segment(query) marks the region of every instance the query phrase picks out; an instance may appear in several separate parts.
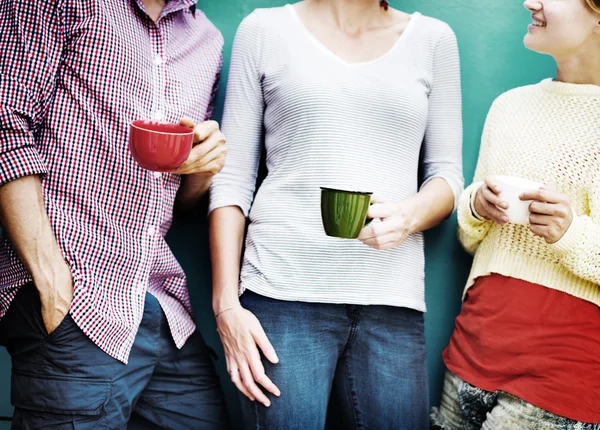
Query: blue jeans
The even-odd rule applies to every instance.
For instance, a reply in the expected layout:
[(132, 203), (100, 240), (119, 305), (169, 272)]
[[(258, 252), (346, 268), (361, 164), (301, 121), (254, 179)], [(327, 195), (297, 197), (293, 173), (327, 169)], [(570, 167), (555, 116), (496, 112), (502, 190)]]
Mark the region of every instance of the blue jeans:
[(269, 397), (272, 403), (269, 409), (244, 397), (241, 402), (245, 423), (249, 429), (286, 429), (313, 430), (325, 428), (330, 395), (334, 396), (339, 409), (327, 425), (347, 429), (369, 429), (420, 430), (429, 428), (428, 388), (423, 313), (411, 309), (382, 306), (366, 306), (289, 302), (270, 299), (248, 291), (242, 297), (242, 305), (257, 316), (278, 355), (281, 363), (274, 365), (263, 359), (267, 374), (281, 391), (281, 398)]
[(5, 316), (0, 321), (0, 344), (6, 346), (12, 359), (11, 403), (15, 406), (12, 429), (63, 429), (120, 428), (219, 429), (226, 428), (226, 415), (223, 398), (211, 358), (211, 352), (197, 331), (181, 350), (177, 349), (171, 337), (166, 318), (157, 300), (148, 293), (146, 297), (143, 317), (127, 366), (108, 355), (88, 339), (68, 315), (51, 335), (47, 335), (41, 316), (40, 300), (36, 288), (31, 284), (21, 288)]

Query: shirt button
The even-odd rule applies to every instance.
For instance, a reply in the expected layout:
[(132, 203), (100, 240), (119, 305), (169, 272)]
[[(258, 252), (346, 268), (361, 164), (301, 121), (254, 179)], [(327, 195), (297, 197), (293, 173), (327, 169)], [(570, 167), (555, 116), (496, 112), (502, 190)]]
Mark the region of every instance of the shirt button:
[(157, 179), (163, 178), (162, 177), (162, 173), (160, 172), (153, 172), (153, 177)]
[(154, 236), (156, 233), (156, 228), (154, 226), (150, 226), (147, 231), (148, 235), (150, 236)]
[(155, 120), (160, 121), (164, 119), (164, 114), (162, 110), (156, 110), (153, 116)]
[(163, 64), (163, 60), (161, 56), (159, 55), (157, 55), (154, 60), (154, 64), (158, 66), (159, 66)]

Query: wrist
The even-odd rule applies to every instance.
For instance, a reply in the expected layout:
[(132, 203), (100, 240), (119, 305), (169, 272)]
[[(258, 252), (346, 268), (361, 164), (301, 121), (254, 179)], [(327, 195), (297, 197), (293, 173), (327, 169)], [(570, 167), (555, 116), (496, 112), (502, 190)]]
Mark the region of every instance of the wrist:
[(213, 301), (213, 311), (215, 315), (217, 315), (223, 312), (227, 309), (235, 308), (241, 306), (240, 302), (239, 297), (235, 296), (228, 295), (228, 296), (222, 295), (224, 296), (216, 297)]
[(424, 202), (418, 202), (416, 198), (412, 198), (398, 204), (398, 210), (404, 219), (404, 224), (408, 233), (411, 234), (419, 232), (422, 224), (423, 214), (427, 212), (429, 205)]
[(212, 182), (212, 178), (200, 177), (196, 174), (188, 174), (182, 176), (181, 186), (177, 195), (177, 206), (181, 209), (189, 209), (195, 206), (198, 201), (208, 192)]
[(214, 315), (216, 320), (219, 316), (228, 312), (231, 311), (242, 308), (240, 303), (236, 304), (238, 305), (234, 305), (227, 307), (221, 308), (217, 313), (216, 311)]
[(470, 199), (470, 210), (473, 217), (479, 221), (483, 222), (488, 220), (486, 217), (481, 214), (481, 209), (477, 207), (478, 205), (478, 201), (477, 196), (481, 189), (481, 187), (478, 187), (472, 191)]
[(31, 266), (31, 274), (33, 282), (41, 297), (47, 296), (53, 294), (58, 286), (62, 285), (66, 282), (72, 282), (72, 273), (67, 263), (61, 255), (41, 259)]

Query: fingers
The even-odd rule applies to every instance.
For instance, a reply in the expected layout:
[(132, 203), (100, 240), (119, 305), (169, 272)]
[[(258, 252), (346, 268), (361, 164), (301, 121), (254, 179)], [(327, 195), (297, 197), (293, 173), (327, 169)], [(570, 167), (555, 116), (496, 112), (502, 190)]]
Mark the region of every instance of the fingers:
[(369, 225), (362, 230), (358, 238), (361, 241), (365, 244), (373, 248), (380, 250), (387, 250), (398, 246), (403, 243), (409, 233), (406, 228), (402, 219), (398, 217), (392, 217), (380, 223)]
[(241, 392), (252, 401), (255, 401), (255, 399), (246, 388), (242, 382), (238, 364), (235, 360), (230, 360), (228, 356), (226, 356), (228, 373), (230, 374), (230, 378), (232, 382), (240, 392)]
[(264, 387), (268, 391), (274, 395), (279, 397), (281, 393), (277, 386), (271, 381), (265, 373), (264, 367), (261, 361), (260, 355), (258, 353), (252, 357), (250, 363), (250, 367), (254, 380)]
[(368, 210), (367, 217), (371, 219), (378, 218), (386, 218), (393, 215), (395, 205), (387, 203), (375, 203), (370, 206)]
[(490, 190), (497, 195), (501, 194), (501, 188), (498, 186), (493, 177), (487, 177), (485, 180), (485, 184), (489, 190)]
[(271, 363), (276, 364), (280, 361), (272, 345), (268, 339), (262, 327), (260, 324), (258, 329), (254, 329), (252, 333), (254, 340), (264, 355)]
[(185, 116), (183, 116), (180, 120), (180, 125), (186, 126), (191, 128), (195, 128), (195, 124), (194, 120), (189, 117)]
[(255, 382), (254, 377), (247, 363), (240, 366), (240, 372), (243, 384), (246, 390), (250, 392), (251, 396), (264, 405), (264, 406), (269, 407), (271, 403), (267, 396), (262, 392)]
[(525, 192), (519, 196), (520, 200), (526, 201), (530, 200), (545, 203), (550, 203), (555, 204), (564, 202), (564, 197), (557, 192), (553, 191), (546, 187), (543, 187), (537, 190)]
[(393, 227), (390, 222), (383, 222), (369, 225), (363, 228), (358, 237), (359, 240), (363, 241), (379, 237), (379, 236), (383, 236), (393, 231)]
[(196, 159), (203, 159), (204, 161), (209, 162), (219, 157), (225, 157), (227, 153), (228, 149), (225, 145), (225, 140), (223, 135), (219, 132), (213, 135), (205, 142), (201, 144), (196, 146), (192, 149), (193, 155)]
[(371, 197), (371, 204), (379, 204), (388, 203), (388, 200), (383, 197), (382, 195), (374, 193)]
[(542, 203), (534, 201), (529, 205), (529, 209), (532, 214), (549, 215), (549, 216), (564, 217), (567, 215), (566, 208), (560, 204), (556, 204)]
[(481, 187), (478, 193), (477, 198), (479, 206), (477, 209), (481, 215), (496, 222), (501, 225), (506, 223), (509, 221), (506, 215), (498, 206), (505, 208), (509, 208), (507, 202), (502, 202), (492, 189), (485, 185)]
[(382, 250), (388, 250), (394, 248), (403, 242), (406, 237), (402, 237), (402, 235), (397, 233), (390, 233), (383, 236), (376, 237), (361, 241), (365, 244), (375, 249)]
[(173, 173), (180, 174), (205, 173), (215, 175), (222, 169), (228, 150), (224, 144), (215, 143), (211, 142), (212, 138), (205, 143), (195, 146), (186, 161)]
[(267, 407), (270, 407), (270, 402), (266, 395), (262, 392), (255, 382), (254, 372), (250, 369), (252, 367), (256, 368), (256, 373), (262, 382), (269, 388), (273, 389), (273, 394), (280, 396), (279, 391), (264, 373), (258, 352), (255, 350), (256, 354), (250, 360), (250, 365), (243, 358), (239, 360), (231, 359), (227, 353), (227, 366), (230, 377), (236, 388), (252, 401), (258, 400)]
[(548, 231), (549, 227), (547, 225), (531, 224), (530, 225), (530, 230), (537, 236), (544, 237), (544, 238), (548, 237)]
[(488, 203), (503, 209), (508, 209), (509, 206), (507, 202), (503, 201), (499, 196), (493, 189), (488, 186), (484, 186), (481, 190), (481, 195), (485, 200)]
[[(263, 331), (256, 317), (244, 309), (240, 307), (229, 313), (224, 313), (222, 317), (217, 320), (217, 330), (222, 341), (226, 357), (228, 371), (235, 386), (247, 397), (253, 401), (258, 401), (267, 407), (271, 406), (271, 401), (256, 383), (258, 383), (275, 396), (280, 396), (280, 391), (266, 375), (261, 356), (258, 347), (267, 352), (276, 363), (278, 360), (274, 350)], [(260, 344), (255, 339), (261, 339)]]
[(214, 134), (219, 133), (220, 135), (220, 131), (219, 124), (215, 121), (205, 121), (198, 125), (194, 129), (194, 142), (198, 143), (202, 143), (210, 136)]
[(530, 225), (546, 226), (550, 224), (552, 220), (552, 217), (547, 215), (543, 215), (537, 214), (532, 213), (529, 218)]
[(194, 129), (194, 143), (202, 143), (215, 133), (220, 133), (220, 127), (218, 122), (210, 120), (209, 121), (205, 121), (197, 125), (195, 124), (194, 120), (187, 116), (183, 116), (180, 120), (180, 124)]

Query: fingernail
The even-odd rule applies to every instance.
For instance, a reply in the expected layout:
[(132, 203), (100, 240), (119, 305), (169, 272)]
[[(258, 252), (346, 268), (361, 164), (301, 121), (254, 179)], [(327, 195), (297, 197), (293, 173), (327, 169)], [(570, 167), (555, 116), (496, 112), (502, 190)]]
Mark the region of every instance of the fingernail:
[(270, 407), (271, 403), (268, 401), (264, 403), (265, 407)]
[(509, 221), (510, 220), (506, 217), (503, 217), (502, 220), (503, 223), (508, 223)]
[(255, 398), (251, 397), (250, 398), (250, 399), (253, 403), (255, 400)]

